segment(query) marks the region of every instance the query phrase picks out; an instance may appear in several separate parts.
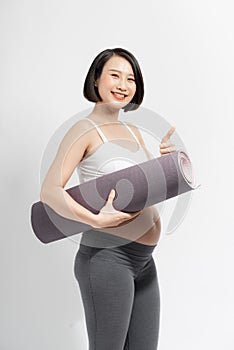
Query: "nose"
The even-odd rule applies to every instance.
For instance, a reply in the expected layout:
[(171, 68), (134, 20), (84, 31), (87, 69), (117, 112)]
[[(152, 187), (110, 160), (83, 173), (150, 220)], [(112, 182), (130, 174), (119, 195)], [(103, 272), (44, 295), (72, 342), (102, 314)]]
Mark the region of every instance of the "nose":
[(124, 78), (120, 79), (119, 80), (117, 86), (117, 88), (123, 91), (126, 91), (126, 82)]

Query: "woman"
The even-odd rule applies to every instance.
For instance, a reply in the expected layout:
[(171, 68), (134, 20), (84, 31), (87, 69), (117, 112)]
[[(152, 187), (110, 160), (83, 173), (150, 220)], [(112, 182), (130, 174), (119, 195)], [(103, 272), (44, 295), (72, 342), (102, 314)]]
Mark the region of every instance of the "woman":
[[(124, 109), (125, 112), (137, 109), (143, 100), (144, 90), (143, 79), (139, 65), (135, 57), (125, 49), (117, 48), (102, 51), (94, 60), (88, 72), (84, 86), (84, 97), (96, 104), (89, 115), (76, 123), (67, 133), (61, 143), (55, 159), (48, 172), (41, 190), (41, 200), (49, 205), (60, 214), (68, 218), (89, 224), (94, 228), (83, 234), (75, 260), (74, 272), (80, 288), (84, 308), (89, 340), (89, 350), (121, 350), (125, 349), (140, 350), (153, 350), (157, 349), (160, 312), (160, 299), (156, 268), (152, 254), (158, 242), (160, 233), (160, 220), (155, 206), (149, 207), (135, 213), (126, 213), (115, 210), (112, 204), (115, 196), (115, 190), (111, 191), (105, 204), (98, 214), (94, 214), (73, 200), (64, 189), (67, 182), (77, 166), (79, 173), (80, 181), (83, 182), (124, 167), (150, 159), (140, 132), (134, 124), (119, 122), (118, 118), (120, 109)], [(170, 142), (170, 137), (175, 128), (171, 128), (163, 140), (159, 148), (162, 155), (174, 150), (174, 146)], [(125, 148), (119, 141), (124, 140)]]

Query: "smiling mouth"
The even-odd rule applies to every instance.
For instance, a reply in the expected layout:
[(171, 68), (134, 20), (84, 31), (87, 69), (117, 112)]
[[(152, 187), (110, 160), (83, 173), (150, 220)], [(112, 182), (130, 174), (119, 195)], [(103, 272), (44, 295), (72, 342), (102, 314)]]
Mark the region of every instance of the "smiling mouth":
[(128, 96), (125, 94), (115, 92), (111, 92), (114, 96), (116, 98), (119, 100), (122, 100), (126, 97)]

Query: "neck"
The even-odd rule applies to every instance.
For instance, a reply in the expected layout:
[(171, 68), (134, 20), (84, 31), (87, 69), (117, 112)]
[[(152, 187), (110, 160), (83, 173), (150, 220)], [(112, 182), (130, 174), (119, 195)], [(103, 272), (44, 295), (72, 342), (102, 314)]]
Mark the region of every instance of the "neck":
[(118, 121), (119, 111), (120, 110), (115, 107), (114, 109), (110, 104), (106, 104), (96, 103), (90, 115), (91, 116), (95, 117), (97, 121), (102, 122), (114, 122)]

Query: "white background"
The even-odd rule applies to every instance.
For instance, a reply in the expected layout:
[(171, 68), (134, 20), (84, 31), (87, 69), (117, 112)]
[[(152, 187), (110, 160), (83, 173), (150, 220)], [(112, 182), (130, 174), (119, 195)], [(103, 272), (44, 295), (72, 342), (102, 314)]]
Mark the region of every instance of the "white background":
[(87, 349), (87, 336), (80, 294), (73, 272), (73, 263), (78, 245), (68, 239), (45, 246), (34, 236), (30, 224), (30, 208), (32, 203), (39, 200), (41, 160), (48, 142), (59, 126), (74, 114), (92, 106), (82, 95), (84, 78), (93, 59), (101, 51), (107, 48), (120, 47), (126, 48), (136, 56), (142, 68), (146, 90), (143, 106), (153, 110), (175, 125), (191, 156), (202, 187), (195, 192), (188, 212), (183, 222), (171, 236), (163, 232), (154, 256), (158, 271), (161, 293), (162, 311), (159, 344), (159, 350), (207, 350), (234, 349), (233, 322), (233, 242), (233, 129), (233, 91), (234, 85), (233, 6), (232, 1), (203, 0), (123, 1), (74, 1), (57, 0), (17, 1), (1, 1), (1, 52), (0, 56), (1, 64), (1, 191), (1, 290), (0, 347), (4, 350), (42, 350)]

